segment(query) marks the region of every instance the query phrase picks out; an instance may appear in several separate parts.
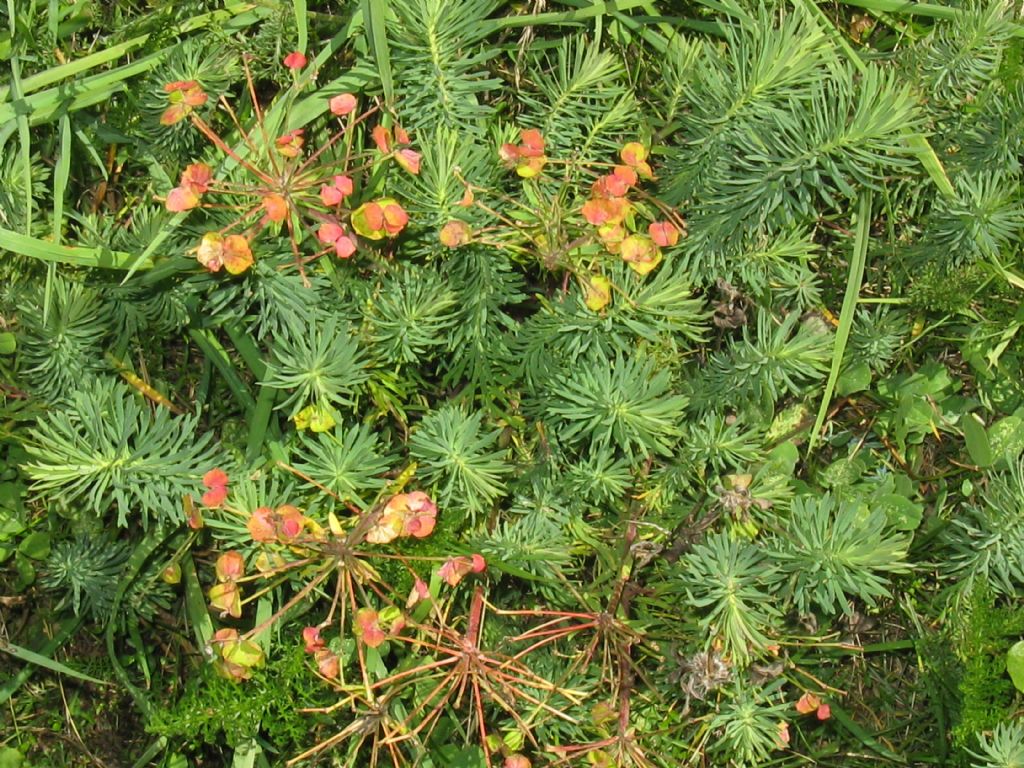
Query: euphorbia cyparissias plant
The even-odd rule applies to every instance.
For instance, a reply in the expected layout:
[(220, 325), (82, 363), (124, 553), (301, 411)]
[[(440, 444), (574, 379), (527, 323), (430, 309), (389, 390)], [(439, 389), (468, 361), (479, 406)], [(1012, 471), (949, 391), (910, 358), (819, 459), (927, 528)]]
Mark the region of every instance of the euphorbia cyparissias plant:
[[(341, 124), (315, 150), (308, 147), (313, 131), (298, 127), (269, 137), (263, 110), (255, 104), (256, 128), (244, 129), (229, 101), (223, 95), (218, 102), (241, 133), (242, 144), (234, 147), (194, 110), (209, 100), (199, 81), (171, 82), (166, 88), (169, 105), (162, 121), (169, 126), (186, 118), (248, 177), (241, 182), (218, 178), (210, 166), (197, 162), (186, 166), (178, 185), (169, 192), (164, 202), (169, 212), (182, 213), (202, 208), (233, 211), (236, 218), (218, 231), (208, 232), (194, 252), (199, 263), (212, 273), (222, 269), (235, 276), (248, 270), (254, 262), (252, 244), (261, 232), (286, 230), (297, 267), (302, 273), (307, 262), (332, 251), (337, 257), (347, 259), (361, 249), (360, 238), (371, 241), (397, 237), (408, 224), (408, 215), (396, 198), (388, 197), (363, 202), (353, 210), (347, 204), (376, 160), (390, 159), (407, 173), (419, 174), (420, 155), (410, 147), (410, 136), (397, 125), (391, 129), (378, 124), (371, 133), (377, 151), (353, 146), (360, 128), (377, 110), (376, 106), (358, 114), (358, 98), (345, 92), (328, 98), (329, 111)], [(291, 52), (282, 63), (294, 73), (306, 67), (308, 60), (299, 52)], [(312, 252), (304, 251), (309, 241), (324, 246)], [(255, 103), (255, 89), (246, 66), (250, 94)], [(293, 88), (300, 88), (306, 80), (297, 78)]]

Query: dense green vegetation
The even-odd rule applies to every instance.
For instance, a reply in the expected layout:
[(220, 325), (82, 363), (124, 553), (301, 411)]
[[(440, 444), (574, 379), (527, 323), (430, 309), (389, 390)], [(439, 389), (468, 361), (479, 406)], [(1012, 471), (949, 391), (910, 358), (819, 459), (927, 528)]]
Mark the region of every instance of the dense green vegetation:
[(0, 17), (0, 337), (0, 768), (54, 766), (503, 766), (1024, 766), (1024, 341), (1021, 161), (1024, 156), (1024, 27), (1019, 3), (761, 2), (395, 0), (116, 3), (6, 0)]

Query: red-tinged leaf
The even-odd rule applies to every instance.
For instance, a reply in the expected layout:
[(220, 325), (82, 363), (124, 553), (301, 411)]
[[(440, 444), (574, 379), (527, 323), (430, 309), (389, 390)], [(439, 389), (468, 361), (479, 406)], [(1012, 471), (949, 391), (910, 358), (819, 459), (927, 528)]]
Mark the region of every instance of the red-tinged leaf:
[(795, 705), (796, 710), (801, 714), (808, 714), (817, 710), (821, 705), (821, 701), (816, 695), (806, 692), (801, 697)]
[(197, 530), (204, 528), (204, 522), (201, 511), (195, 505), (190, 502), (186, 507), (187, 514), (186, 521), (190, 529)]
[(466, 186), (463, 196), (457, 204), (459, 207), (469, 207), (473, 205), (475, 198), (472, 188), (468, 186)]
[(500, 146), (499, 151), (499, 157), (504, 164), (509, 167), (513, 167), (520, 159), (520, 152), (519, 147), (509, 143), (505, 143)]
[(425, 492), (417, 491), (405, 494), (407, 511), (402, 528), (402, 535), (418, 538), (425, 538), (433, 532), (436, 522), (437, 508), (432, 499)]
[(275, 194), (268, 194), (263, 199), (263, 206), (266, 212), (266, 219), (275, 223), (280, 223), (286, 220), (289, 210), (287, 201), (279, 195)]
[(421, 154), (410, 149), (406, 148), (400, 150), (394, 154), (395, 161), (405, 170), (413, 175), (418, 175), (420, 171)]
[[(439, 569), (438, 576), (448, 584), (453, 587), (457, 586), (465, 576), (474, 571), (477, 564), (472, 558), (461, 556), (456, 556), (448, 559)], [(485, 561), (483, 567), (487, 567)]]
[(357, 108), (358, 102), (355, 96), (350, 93), (343, 93), (330, 99), (329, 104), (330, 111), (337, 116), (344, 116), (349, 114)]
[(198, 81), (192, 80), (186, 81), (175, 81), (165, 84), (164, 89), (168, 94), (185, 91), (200, 87)]
[(383, 226), (389, 237), (395, 237), (402, 231), (408, 222), (408, 216), (405, 210), (395, 201), (389, 199), (381, 201), (384, 222)]
[(818, 720), (823, 721), (829, 719), (831, 716), (830, 705), (823, 703), (817, 708), (816, 712), (816, 716)]
[(352, 194), (354, 187), (354, 183), (352, 178), (346, 175), (335, 175), (333, 178), (334, 186), (344, 197)]
[(320, 226), (317, 232), (317, 237), (320, 242), (326, 244), (333, 244), (344, 235), (344, 229), (338, 223), (331, 221), (325, 221)]
[(385, 641), (386, 635), (379, 625), (379, 614), (371, 608), (361, 608), (356, 612), (353, 629), (355, 636), (369, 647), (374, 648), (378, 647)]
[(274, 509), (267, 507), (260, 507), (254, 511), (247, 522), (246, 526), (252, 538), (255, 542), (262, 543), (270, 542), (276, 540), (277, 532), (274, 522)]
[(181, 179), (180, 186), (184, 188), (190, 189), (198, 195), (207, 192), (209, 185), (212, 180), (212, 169), (207, 165), (203, 163), (194, 163), (186, 167), (182, 174)]
[(228, 475), (221, 468), (214, 468), (205, 473), (202, 479), (203, 486), (209, 489), (228, 485), (229, 480)]
[(612, 175), (620, 179), (628, 185), (633, 186), (638, 183), (638, 175), (636, 170), (632, 167), (621, 165), (617, 165), (614, 169)]
[(218, 644), (218, 653), (223, 661), (227, 664), (232, 665), (247, 673), (239, 676), (243, 679), (248, 676), (248, 670), (262, 664), (265, 660), (265, 655), (261, 647), (255, 642), (251, 640), (243, 640), (238, 637), (236, 632), (234, 638), (226, 640)]
[(391, 153), (391, 130), (382, 125), (376, 125), (372, 131), (372, 138), (379, 151), (385, 154)]
[(505, 758), (502, 768), (531, 768), (532, 766), (531, 761), (525, 756), (518, 753), (514, 753)]
[(630, 235), (621, 242), (620, 253), (622, 259), (627, 262), (631, 269), (641, 275), (646, 275), (659, 265), (662, 257), (660, 251), (649, 237), (642, 235)]
[(339, 657), (328, 649), (324, 648), (316, 651), (314, 657), (317, 664), (318, 672), (324, 677), (330, 679), (334, 679), (339, 678), (341, 670)]
[(422, 600), (426, 599), (430, 597), (429, 588), (427, 584), (421, 579), (417, 577), (406, 603), (406, 608), (411, 609)]
[(589, 200), (583, 204), (582, 213), (585, 219), (594, 226), (600, 226), (621, 223), (628, 213), (630, 208), (628, 201), (622, 198), (598, 198)]
[(171, 212), (182, 212), (190, 210), (196, 207), (200, 201), (199, 195), (191, 189), (186, 187), (174, 187), (168, 194), (165, 203), (167, 210)]
[(209, 508), (219, 508), (224, 502), (228, 495), (228, 490), (226, 486), (223, 485), (212, 488), (204, 493), (201, 498), (202, 504)]
[(179, 122), (187, 116), (191, 112), (191, 108), (182, 102), (172, 104), (163, 112), (159, 121), (161, 125), (168, 126), (173, 125)]
[(196, 256), (199, 263), (211, 272), (218, 272), (223, 265), (223, 257), (224, 247), (223, 238), (220, 234), (213, 232), (209, 232), (204, 235), (197, 249)]
[(487, 569), (486, 559), (481, 555), (475, 552), (471, 557), (471, 568), (472, 572), (478, 574), (483, 572)]
[(598, 228), (597, 232), (603, 243), (607, 251), (612, 254), (619, 254), (621, 250), (621, 245), (627, 236), (627, 232), (620, 222), (604, 224)]
[(389, 543), (400, 536), (427, 537), (433, 530), (437, 512), (436, 506), (427, 494), (420, 491), (398, 494), (390, 498), (369, 530), (366, 536), (367, 543)]
[(776, 739), (777, 746), (780, 748), (785, 748), (789, 746), (790, 742), (789, 724), (784, 721), (777, 723), (778, 733)]
[(277, 532), (280, 539), (294, 539), (300, 534), (305, 526), (307, 519), (297, 507), (289, 504), (281, 505), (274, 511), (278, 521)]
[(444, 225), (440, 231), (439, 235), (439, 239), (442, 244), (450, 248), (456, 248), (469, 243), (472, 238), (472, 231), (468, 224), (460, 220), (453, 220)]
[(293, 158), (299, 155), (304, 144), (304, 129), (296, 129), (285, 134), (279, 137), (275, 140), (275, 146), (280, 155), (287, 157)]
[(335, 186), (322, 185), (319, 194), (322, 203), (329, 208), (338, 205), (343, 201), (344, 196), (340, 190)]
[(245, 572), (245, 563), (243, 555), (237, 551), (233, 550), (224, 553), (219, 556), (215, 564), (215, 571), (218, 581), (237, 581), (243, 577)]
[(543, 155), (527, 157), (516, 165), (516, 173), (522, 178), (533, 178), (541, 173), (547, 162), (547, 158)]
[(366, 202), (353, 212), (350, 219), (352, 227), (358, 234), (372, 240), (379, 240), (384, 238), (386, 234), (384, 226), (384, 214), (382, 206), (377, 202)]
[(679, 230), (670, 222), (665, 221), (663, 222), (657, 221), (651, 223), (648, 228), (648, 231), (655, 244), (661, 247), (668, 247), (676, 245), (679, 240), (680, 234)]
[(400, 126), (396, 125), (394, 128), (394, 135), (396, 143), (401, 144), (410, 144), (410, 139), (409, 134)]
[(307, 57), (301, 52), (297, 51), (293, 51), (283, 58), (283, 63), (285, 67), (291, 70), (296, 70), (301, 69), (307, 65)]
[(404, 522), (404, 518), (402, 514), (393, 510), (389, 510), (386, 506), (376, 521), (368, 530), (365, 537), (365, 542), (373, 544), (386, 544), (400, 537)]
[(199, 84), (187, 89), (183, 93), (183, 98), (184, 102), (187, 106), (192, 108), (204, 105), (208, 100), (208, 95), (203, 91)]
[(648, 153), (647, 147), (637, 142), (629, 142), (623, 146), (620, 152), (620, 157), (625, 165), (635, 168), (646, 160)]
[(325, 648), (325, 644), (320, 634), (320, 628), (313, 626), (308, 626), (301, 630), (306, 652), (312, 653), (318, 650)]
[(623, 197), (628, 193), (631, 185), (630, 182), (621, 176), (614, 174), (608, 174), (599, 178), (594, 185), (593, 190), (596, 195), (603, 197)]
[(521, 155), (528, 157), (538, 157), (543, 155), (546, 145), (545, 140), (539, 130), (530, 128), (532, 129), (522, 129), (520, 132), (521, 145), (520, 150)]
[(356, 242), (349, 235), (343, 235), (336, 240), (334, 244), (335, 252), (338, 257), (344, 259), (350, 258), (356, 252), (357, 248)]
[(233, 275), (241, 274), (250, 268), (254, 262), (253, 257), (248, 241), (242, 235), (229, 235), (224, 239), (223, 258), (223, 263), (226, 270)]
[(235, 618), (241, 617), (241, 593), (237, 584), (229, 581), (216, 584), (210, 589), (208, 594), (211, 606), (220, 611), (220, 617), (229, 615)]

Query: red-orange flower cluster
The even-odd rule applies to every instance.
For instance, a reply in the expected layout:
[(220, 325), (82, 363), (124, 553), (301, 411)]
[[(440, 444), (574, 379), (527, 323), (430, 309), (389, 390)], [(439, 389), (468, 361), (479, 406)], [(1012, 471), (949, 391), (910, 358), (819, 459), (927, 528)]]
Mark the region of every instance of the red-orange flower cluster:
[(276, 139), (275, 146), (278, 153), (285, 157), (292, 158), (298, 157), (304, 144), (304, 129), (295, 129), (284, 134)]
[(545, 152), (546, 142), (539, 130), (535, 129), (521, 129), (520, 134), (520, 145), (505, 143), (499, 148), (499, 156), (508, 168), (514, 168), (519, 176), (525, 178), (532, 178), (538, 175), (546, 165), (547, 159)]
[(195, 163), (186, 167), (181, 176), (180, 183), (168, 193), (165, 203), (167, 210), (173, 212), (180, 212), (189, 210), (199, 205), (201, 195), (208, 191), (212, 178), (212, 170), (205, 163)]
[(244, 577), (245, 565), (244, 558), (240, 552), (234, 551), (228, 551), (219, 556), (214, 567), (218, 583), (211, 587), (208, 593), (212, 607), (219, 610), (222, 617), (229, 615), (235, 618), (241, 617), (241, 590), (237, 582)]
[(469, 573), (482, 573), (486, 568), (486, 560), (481, 554), (474, 554), (470, 557), (462, 556), (451, 557), (439, 568), (438, 575), (453, 588)]
[(207, 102), (208, 96), (196, 80), (176, 81), (165, 85), (164, 90), (168, 95), (169, 106), (163, 113), (160, 119), (161, 125), (173, 125), (186, 117), (197, 107), (201, 106)]
[(216, 468), (209, 471), (203, 476), (202, 481), (203, 486), (208, 489), (202, 496), (202, 502), (205, 506), (213, 508), (219, 507), (226, 499), (228, 492), (227, 486), (229, 481), (228, 475), (221, 468)]
[(437, 507), (427, 494), (420, 490), (408, 493), (396, 494), (390, 498), (381, 511), (379, 516), (366, 535), (366, 542), (380, 544), (388, 543), (399, 537), (425, 538), (432, 533), (436, 523)]
[(313, 654), (319, 671), (322, 676), (332, 680), (340, 675), (340, 659), (334, 652), (329, 649), (322, 638), (318, 627), (306, 626), (302, 632), (306, 652)]
[(408, 133), (399, 126), (395, 126), (392, 134), (392, 129), (378, 124), (373, 130), (372, 137), (379, 151), (390, 156), (404, 169), (414, 175), (418, 175), (420, 168), (421, 154), (409, 148), (410, 140)]
[(214, 232), (205, 234), (196, 252), (197, 261), (211, 272), (217, 272), (223, 267), (231, 274), (235, 275), (243, 273), (253, 265), (253, 256), (247, 239), (241, 235), (232, 235), (224, 236)]
[(291, 70), (296, 70), (301, 69), (307, 65), (307, 58), (301, 51), (293, 51), (284, 57), (283, 62), (285, 67)]
[(826, 703), (821, 702), (819, 697), (808, 692), (803, 694), (794, 707), (801, 714), (808, 714), (814, 712), (818, 720), (825, 720), (831, 717), (830, 706)]
[[(637, 274), (646, 275), (658, 266), (662, 259), (661, 248), (675, 246), (681, 235), (679, 228), (669, 221), (656, 221), (649, 224), (647, 234), (637, 233), (633, 206), (627, 196), (641, 178), (654, 179), (653, 173), (647, 161), (648, 149), (638, 142), (629, 142), (620, 151), (621, 164), (615, 165), (610, 173), (599, 176), (592, 187), (591, 197), (583, 204), (581, 212), (584, 218), (597, 229), (597, 235), (608, 252), (619, 255)], [(596, 292), (590, 291), (587, 298), (587, 305), (597, 309), (603, 308), (610, 300), (610, 294), (605, 298), (604, 291)]]
[(317, 232), (318, 240), (322, 243), (333, 246), (339, 258), (350, 258), (356, 250), (356, 242), (337, 221), (329, 220), (322, 223)]
[(247, 528), (254, 541), (261, 543), (278, 542), (287, 544), (295, 541), (304, 530), (315, 530), (316, 526), (314, 522), (308, 518), (294, 505), (284, 504), (276, 508), (266, 507), (257, 508), (251, 515), (247, 523)]
[(397, 236), (404, 228), (408, 222), (408, 215), (399, 203), (390, 197), (365, 203), (353, 212), (351, 216), (351, 225), (358, 234), (372, 240), (379, 240), (385, 237), (393, 238)]

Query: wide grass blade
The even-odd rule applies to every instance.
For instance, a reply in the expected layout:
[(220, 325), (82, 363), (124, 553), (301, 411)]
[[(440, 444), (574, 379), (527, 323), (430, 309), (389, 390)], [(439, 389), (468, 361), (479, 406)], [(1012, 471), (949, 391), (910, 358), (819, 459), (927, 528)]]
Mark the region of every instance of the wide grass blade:
[(842, 366), (844, 353), (853, 323), (866, 264), (870, 230), (871, 206), (871, 193), (865, 190), (860, 196), (857, 213), (857, 224), (854, 237), (854, 244), (843, 302), (835, 337), (830, 371), (816, 419), (808, 440), (806, 455), (811, 454), (826, 419), (832, 396)]
[[(67, 246), (32, 237), (4, 228), (0, 228), (0, 250), (5, 250), (44, 261), (62, 263), (74, 266), (113, 269), (126, 269), (136, 261), (136, 255), (103, 247)], [(146, 269), (152, 268), (152, 260), (145, 259), (135, 268)]]
[(297, 47), (299, 51), (306, 52), (308, 45), (308, 30), (307, 7), (305, 0), (292, 0), (292, 6), (296, 25), (297, 35)]
[(390, 51), (386, 34), (386, 29), (389, 12), (389, 0), (363, 0), (362, 7), (368, 42), (376, 64), (377, 72), (380, 78), (384, 94), (386, 104), (394, 105), (394, 82), (391, 64)]

